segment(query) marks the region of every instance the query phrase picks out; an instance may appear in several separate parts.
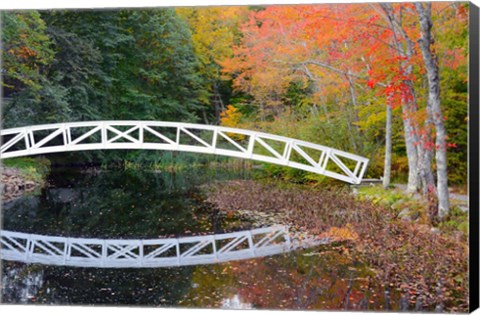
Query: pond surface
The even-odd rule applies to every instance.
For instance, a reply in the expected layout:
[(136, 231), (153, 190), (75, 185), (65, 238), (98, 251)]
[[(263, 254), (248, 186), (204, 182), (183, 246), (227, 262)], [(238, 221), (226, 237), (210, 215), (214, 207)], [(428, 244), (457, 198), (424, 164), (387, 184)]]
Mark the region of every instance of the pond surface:
[[(272, 256), (217, 264), (180, 267), (138, 269), (134, 268), (112, 269), (53, 266), (6, 261), (2, 261), (2, 303), (17, 304), (96, 305), (124, 305), (182, 307), (191, 307), (335, 310), (340, 309), (399, 309), (398, 296), (395, 291), (373, 283), (373, 271), (357, 262), (353, 251), (343, 244), (334, 244)], [(255, 223), (220, 214), (203, 203), (199, 188), (202, 184), (226, 180), (251, 178), (249, 171), (195, 169), (179, 172), (104, 171), (96, 173), (54, 169), (49, 179), (50, 186), (33, 195), (29, 195), (3, 205), (3, 229), (18, 232), (88, 238), (143, 238), (174, 237), (241, 230), (257, 227)]]

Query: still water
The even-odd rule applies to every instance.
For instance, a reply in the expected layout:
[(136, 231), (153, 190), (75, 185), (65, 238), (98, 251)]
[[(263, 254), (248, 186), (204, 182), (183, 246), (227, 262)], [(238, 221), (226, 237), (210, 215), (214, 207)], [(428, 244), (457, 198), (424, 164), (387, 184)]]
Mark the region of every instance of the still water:
[[(134, 268), (112, 269), (53, 266), (6, 261), (2, 261), (2, 303), (15, 304), (99, 305), (123, 305), (185, 307), (290, 309), (398, 309), (395, 293), (372, 284), (373, 271), (356, 261), (354, 253), (341, 245), (323, 245), (313, 248), (274, 256), (209, 265), (179, 267), (138, 269)], [(3, 229), (18, 232), (86, 238), (158, 238), (230, 232), (258, 227), (257, 223), (235, 217), (223, 215), (203, 202), (200, 186), (215, 181), (250, 178), (252, 174), (247, 171), (199, 169), (173, 173), (167, 172), (114, 171), (88, 172), (54, 169), (49, 179), (50, 187), (3, 205)]]

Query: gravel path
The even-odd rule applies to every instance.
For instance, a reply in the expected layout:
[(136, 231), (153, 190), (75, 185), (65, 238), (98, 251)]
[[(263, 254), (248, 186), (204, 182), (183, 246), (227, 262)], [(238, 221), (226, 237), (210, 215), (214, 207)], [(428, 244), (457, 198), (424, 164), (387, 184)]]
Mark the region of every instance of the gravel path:
[[(468, 195), (459, 194), (450, 192), (449, 195), (450, 199), (452, 200), (459, 201), (463, 203), (468, 204), (468, 199), (469, 201)], [(394, 186), (402, 190), (406, 190), (407, 186), (406, 184), (395, 184)]]

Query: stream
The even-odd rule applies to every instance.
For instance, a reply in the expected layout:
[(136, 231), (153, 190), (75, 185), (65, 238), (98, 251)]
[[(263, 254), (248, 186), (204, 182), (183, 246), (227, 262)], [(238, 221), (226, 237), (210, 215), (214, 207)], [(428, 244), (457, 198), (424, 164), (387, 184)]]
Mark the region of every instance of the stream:
[[(314, 309), (318, 310), (359, 309), (398, 309), (399, 294), (372, 283), (373, 271), (356, 261), (355, 255), (341, 244), (330, 244), (271, 256), (212, 264), (162, 268), (103, 268), (58, 266), (2, 260), (2, 303), (13, 304), (97, 305), (112, 305), (248, 309)], [(203, 202), (200, 186), (211, 182), (253, 178), (252, 170), (197, 169), (174, 172), (112, 171), (88, 172), (77, 169), (53, 169), (45, 188), (3, 204), (3, 229), (16, 232), (79, 238), (119, 239), (184, 237), (193, 235), (216, 234), (262, 227), (260, 223), (236, 216), (222, 214)]]

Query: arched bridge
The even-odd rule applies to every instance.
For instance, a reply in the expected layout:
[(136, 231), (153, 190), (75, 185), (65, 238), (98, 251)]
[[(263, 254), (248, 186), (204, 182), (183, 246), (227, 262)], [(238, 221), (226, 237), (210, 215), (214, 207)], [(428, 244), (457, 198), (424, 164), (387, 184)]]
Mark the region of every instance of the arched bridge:
[(141, 268), (168, 267), (218, 263), (228, 261), (261, 257), (284, 253), (303, 247), (309, 247), (327, 243), (330, 239), (304, 239), (294, 234), (290, 234), (286, 226), (273, 226), (256, 229), (220, 234), (158, 239), (108, 239), (74, 238), (33, 234), (5, 231), (0, 231), (1, 259), (31, 263), (67, 266), (107, 268)]
[(359, 184), (366, 170), (368, 159), (357, 155), (320, 145), (295, 139), (254, 131), (218, 126), (173, 122), (152, 121), (94, 121), (90, 122), (74, 122), (31, 126), (0, 130), (1, 142), (0, 154), (2, 159), (7, 158), (59, 152), (104, 149), (141, 149), (164, 150), (193, 152), (214, 154), (249, 159), (277, 164), (320, 174), (353, 184)]

